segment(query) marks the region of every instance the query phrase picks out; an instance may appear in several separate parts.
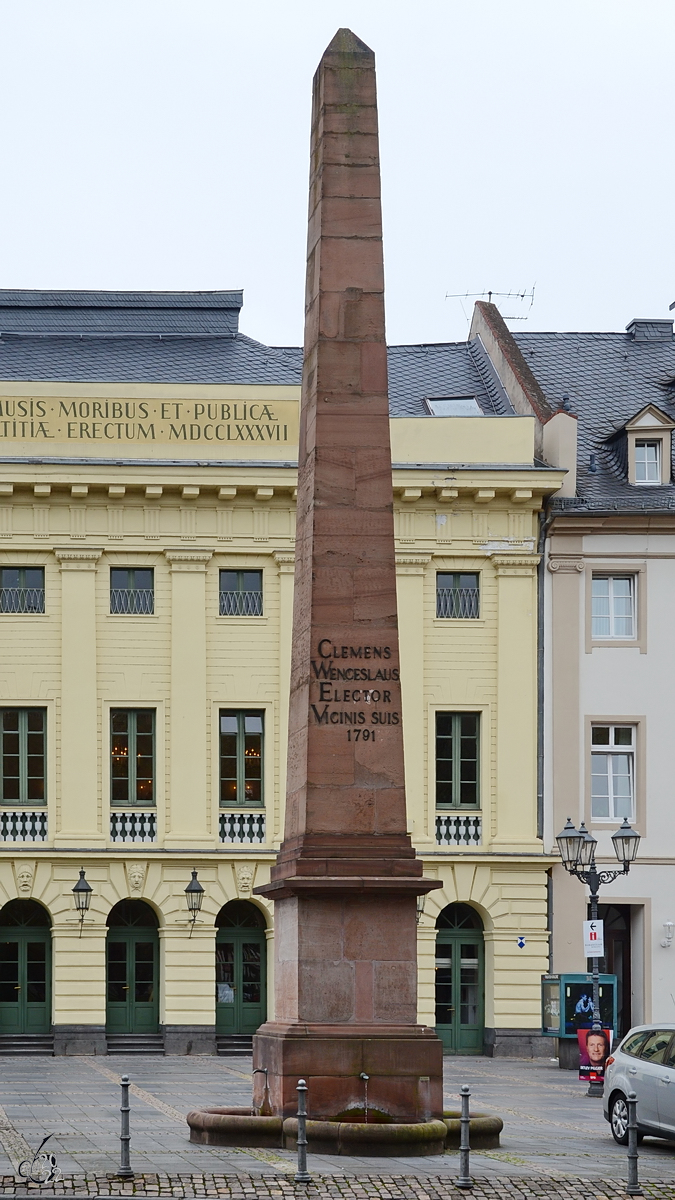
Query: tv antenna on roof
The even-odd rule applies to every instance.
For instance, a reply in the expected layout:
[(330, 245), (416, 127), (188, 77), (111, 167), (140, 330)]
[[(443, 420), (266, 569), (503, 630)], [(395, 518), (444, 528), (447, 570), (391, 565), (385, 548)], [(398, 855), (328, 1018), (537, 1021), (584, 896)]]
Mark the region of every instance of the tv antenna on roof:
[(501, 292), (491, 289), (487, 289), (479, 293), (469, 293), (468, 291), (460, 294), (446, 294), (446, 299), (453, 298), (461, 300), (467, 298), (481, 299), (487, 297), (489, 303), (492, 303), (493, 297), (503, 298), (522, 301), (529, 300), (530, 302), (528, 310), (525, 314), (509, 316), (504, 317), (505, 320), (523, 320), (528, 318), (529, 312), (534, 305), (536, 283), (529, 290), (525, 289), (517, 290), (511, 290), (507, 292)]

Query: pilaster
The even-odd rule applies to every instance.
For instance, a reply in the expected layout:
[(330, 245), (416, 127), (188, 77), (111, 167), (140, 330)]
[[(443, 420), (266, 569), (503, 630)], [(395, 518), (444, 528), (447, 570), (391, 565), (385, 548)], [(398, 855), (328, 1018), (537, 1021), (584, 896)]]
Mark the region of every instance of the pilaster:
[(171, 567), (171, 699), (168, 740), (169, 754), (169, 784), (167, 800), (165, 844), (168, 848), (203, 848), (213, 843), (215, 834), (211, 827), (211, 803), (208, 785), (206, 718), (207, 708), (206, 645), (206, 570), (213, 551), (167, 549), (163, 552)]
[(54, 553), (60, 565), (62, 590), (61, 623), (61, 722), (60, 792), (54, 846), (83, 847), (103, 847), (107, 842), (102, 830), (99, 788), (99, 761), (96, 615), (96, 571), (102, 549), (55, 549)]
[(542, 848), (536, 836), (536, 735), (537, 723), (536, 580), (537, 556), (500, 555), (492, 558), (497, 578), (498, 605), (497, 610), (497, 743), (496, 750), (497, 776), (492, 827), (495, 831), (490, 850), (533, 850)]
[(290, 687), (294, 575), (295, 559), (294, 553), (276, 551), (274, 557), (278, 570), (279, 602), (279, 725), (278, 745), (280, 748), (277, 772), (278, 784), (274, 792), (273, 799), (274, 811), (268, 813), (268, 841), (277, 842), (282, 837), (287, 764), (285, 750), (288, 740), (288, 722)]
[[(435, 847), (434, 809), (430, 805), (427, 786), (424, 685), (424, 593), (425, 573), (432, 556), (428, 554), (398, 553), (396, 557), (396, 569), (401, 672), (402, 712), (405, 754), (406, 801), (409, 827), (412, 831), (415, 845), (420, 852)], [(423, 788), (424, 796), (419, 795)]]

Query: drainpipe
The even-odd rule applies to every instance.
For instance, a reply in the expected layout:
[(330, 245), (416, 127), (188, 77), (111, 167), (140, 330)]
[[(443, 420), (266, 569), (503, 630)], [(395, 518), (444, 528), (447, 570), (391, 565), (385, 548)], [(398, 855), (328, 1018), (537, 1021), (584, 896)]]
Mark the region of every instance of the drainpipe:
[(545, 570), (545, 546), (547, 534), (552, 520), (550, 513), (551, 498), (549, 497), (539, 515), (539, 532), (538, 547), (539, 561), (537, 569), (538, 592), (537, 601), (537, 837), (543, 840), (544, 826), (544, 701), (545, 695), (544, 662)]

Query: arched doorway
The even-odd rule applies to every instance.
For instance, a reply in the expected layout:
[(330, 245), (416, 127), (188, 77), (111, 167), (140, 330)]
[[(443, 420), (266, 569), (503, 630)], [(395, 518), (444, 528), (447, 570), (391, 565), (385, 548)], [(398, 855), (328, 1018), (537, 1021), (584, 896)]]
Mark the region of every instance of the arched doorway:
[(159, 950), (157, 917), (151, 907), (143, 901), (126, 899), (115, 905), (108, 916), (106, 992), (106, 1033), (111, 1034), (158, 1034), (158, 980)]
[(256, 906), (246, 901), (236, 900), (225, 905), (220, 911), (216, 920), (217, 932), (216, 943), (216, 1035), (249, 1035), (254, 1033), (266, 1018), (266, 944), (264, 916)]
[(17, 900), (9, 901), (0, 911), (0, 1035), (32, 1035), (49, 1033), (51, 1026), (51, 924), (48, 912), (36, 900)]
[(484, 950), (483, 927), (478, 913), (471, 906), (464, 904), (452, 904), (443, 909), (437, 919), (435, 978), (436, 1030), (443, 1043), (445, 1052), (452, 1054), (481, 1054), (483, 1050), (484, 1022)]

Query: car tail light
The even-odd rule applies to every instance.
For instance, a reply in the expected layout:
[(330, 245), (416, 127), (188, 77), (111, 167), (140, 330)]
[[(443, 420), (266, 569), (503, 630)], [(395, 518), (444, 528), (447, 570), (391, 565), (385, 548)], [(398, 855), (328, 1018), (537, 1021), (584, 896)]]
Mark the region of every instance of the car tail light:
[(605, 1067), (607, 1067), (611, 1065), (615, 1060), (614, 1056), (610, 1055), (606, 1060), (605, 1063)]

